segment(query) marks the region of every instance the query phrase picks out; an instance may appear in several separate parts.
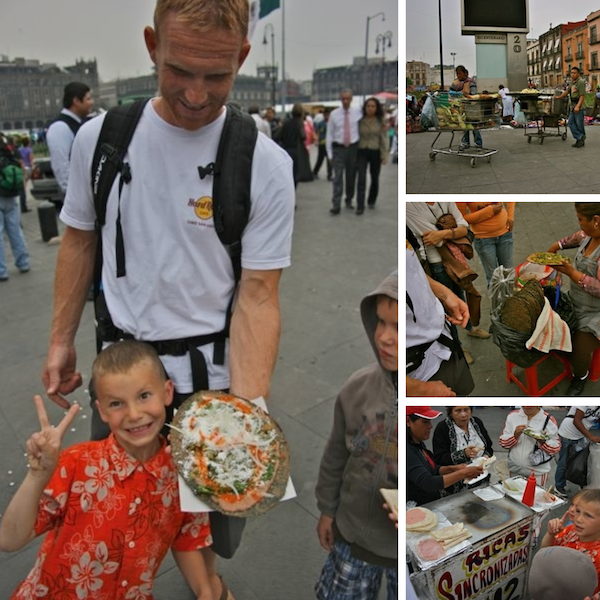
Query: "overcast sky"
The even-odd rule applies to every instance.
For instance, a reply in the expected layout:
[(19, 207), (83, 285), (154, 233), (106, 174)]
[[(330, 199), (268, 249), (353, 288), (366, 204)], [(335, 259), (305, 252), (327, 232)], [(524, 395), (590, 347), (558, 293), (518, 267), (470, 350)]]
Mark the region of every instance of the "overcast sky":
[[(0, 22), (0, 54), (8, 55), (10, 59), (21, 57), (56, 63), (62, 66), (73, 65), (76, 59), (97, 59), (100, 76), (103, 81), (150, 73), (151, 65), (143, 42), (143, 27), (152, 24), (154, 0), (16, 0), (12, 2), (3, 1)], [(378, 18), (370, 21), (369, 57), (375, 57), (375, 41), (377, 35), (392, 32), (392, 48), (386, 48), (386, 58), (396, 59), (398, 55), (398, 0), (285, 0), (285, 69), (290, 77), (296, 79), (311, 79), (313, 68), (319, 68), (349, 64), (354, 56), (364, 56), (365, 49), (367, 17), (383, 11), (386, 17), (385, 23)], [(256, 75), (256, 65), (271, 64), (271, 38), (269, 33), (267, 46), (262, 44), (264, 28), (267, 23), (272, 23), (275, 30), (275, 62), (281, 64), (282, 12), (280, 8), (258, 23), (252, 43), (253, 48), (241, 74)]]
[[(406, 6), (406, 60), (423, 60), (431, 64), (439, 64), (439, 21), (438, 0), (406, 0)], [(530, 32), (526, 37), (535, 38), (549, 30), (551, 22), (553, 27), (562, 23), (585, 20), (588, 14), (600, 9), (600, 0), (578, 0), (571, 2), (564, 0), (529, 0), (529, 14)], [(452, 64), (451, 52), (456, 52), (456, 64), (464, 64), (470, 71), (475, 72), (475, 46), (473, 36), (462, 36), (460, 32), (461, 26), (460, 0), (442, 0), (442, 32), (444, 64)], [(502, 0), (481, 0), (485, 1), (497, 1), (502, 5)]]

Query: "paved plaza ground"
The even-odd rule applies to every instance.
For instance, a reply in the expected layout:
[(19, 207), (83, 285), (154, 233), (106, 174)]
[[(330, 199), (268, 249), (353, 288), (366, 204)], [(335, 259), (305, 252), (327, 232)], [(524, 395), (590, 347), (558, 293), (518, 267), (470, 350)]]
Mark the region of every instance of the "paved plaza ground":
[[(447, 148), (451, 142), (452, 132), (442, 132), (436, 143), (437, 132), (431, 131), (406, 135), (406, 194), (561, 194), (600, 194), (600, 125), (586, 127), (587, 139), (583, 148), (573, 148), (574, 139), (568, 130), (566, 142), (560, 137), (544, 137), (541, 145), (536, 137), (529, 142), (524, 132), (531, 133), (536, 130), (511, 129), (482, 130), (483, 147), (498, 150), (487, 163), (487, 159), (478, 159), (473, 169), (468, 158), (439, 154), (431, 161), (429, 155), (435, 141), (435, 148)], [(460, 143), (461, 131), (455, 133), (453, 147)], [(546, 130), (550, 133), (558, 133), (558, 128)]]
[[(335, 396), (343, 383), (355, 370), (375, 360), (362, 326), (358, 307), (361, 298), (397, 267), (398, 213), (397, 165), (389, 164), (382, 169), (380, 197), (376, 208), (359, 217), (347, 209), (334, 218), (328, 213), (331, 205), (331, 183), (325, 180), (325, 167), (319, 181), (298, 184), (292, 267), (284, 271), (281, 286), (283, 331), (269, 407), (288, 439), (291, 451), (292, 475), (298, 498), (285, 502), (266, 515), (248, 521), (242, 545), (233, 559), (219, 561), (219, 570), (238, 600), (304, 600), (313, 597), (312, 590), (326, 556), (318, 543), (315, 531), (318, 514), (313, 493), (320, 459), (331, 426)], [(43, 391), (39, 376), (46, 351), (52, 305), (52, 288), (57, 248), (42, 242), (36, 211), (21, 216), (31, 255), (31, 272), (22, 276), (10, 263), (10, 281), (0, 284), (0, 329), (1, 333), (0, 356), (0, 509), (1, 513), (26, 472), (24, 442), (38, 427), (32, 396)], [(37, 542), (14, 554), (0, 553), (0, 598), (5, 600), (33, 566)], [(156, 600), (193, 599), (169, 555), (163, 564), (154, 589)], [(95, 353), (92, 309), (88, 302), (77, 338), (78, 364), (87, 382)], [(88, 439), (90, 414), (84, 388), (72, 395), (85, 407), (65, 439), (67, 445)], [(48, 412), (55, 423), (60, 417), (61, 411), (52, 405)]]

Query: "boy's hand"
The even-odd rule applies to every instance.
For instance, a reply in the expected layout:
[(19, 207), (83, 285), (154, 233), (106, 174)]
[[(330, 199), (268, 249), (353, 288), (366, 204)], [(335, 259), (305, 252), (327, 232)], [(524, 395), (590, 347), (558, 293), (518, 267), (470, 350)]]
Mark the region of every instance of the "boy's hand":
[(41, 395), (34, 395), (34, 401), (36, 408), (39, 422), (41, 427), (41, 431), (33, 434), (26, 443), (27, 454), (30, 467), (30, 472), (34, 475), (47, 475), (53, 473), (56, 467), (61, 447), (62, 440), (67, 429), (74, 419), (76, 414), (80, 409), (79, 405), (72, 405), (69, 410), (60, 423), (55, 427), (50, 424)]
[(334, 518), (323, 514), (322, 513), (317, 525), (317, 532), (321, 546), (327, 551), (331, 551), (334, 545), (333, 524)]
[(565, 520), (568, 516), (568, 510), (561, 519), (556, 518), (549, 521), (548, 526), (548, 533), (555, 535), (561, 531), (564, 527)]

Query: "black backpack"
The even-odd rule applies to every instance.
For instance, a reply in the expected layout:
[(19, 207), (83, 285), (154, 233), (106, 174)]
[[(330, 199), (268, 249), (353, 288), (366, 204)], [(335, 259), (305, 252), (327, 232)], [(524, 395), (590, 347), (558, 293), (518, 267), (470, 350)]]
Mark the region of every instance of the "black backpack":
[(59, 122), (63, 122), (68, 125), (74, 136), (85, 121), (85, 118), (81, 122), (70, 116), (64, 113), (60, 113), (53, 121), (52, 123)]
[[(241, 237), (249, 218), (252, 160), (258, 132), (253, 118), (228, 103), (226, 117), (217, 152), (216, 160), (205, 167), (198, 167), (200, 179), (213, 176), (212, 208), (215, 230), (232, 261), (235, 285), (228, 307), (225, 327), (223, 331), (211, 335), (175, 340), (147, 341), (155, 346), (159, 354), (181, 355), (190, 352), (195, 391), (209, 388), (204, 358), (196, 347), (209, 343), (214, 343), (214, 364), (223, 364), (225, 353), (225, 340), (228, 336), (233, 300), (241, 275)], [(94, 153), (91, 172), (98, 238), (94, 282), (98, 350), (103, 342), (132, 337), (114, 326), (101, 291), (102, 253), (102, 240), (101, 229), (105, 223), (107, 201), (115, 179), (119, 175), (118, 203), (120, 203), (123, 186), (129, 184), (134, 174), (135, 166), (123, 161), (127, 150), (148, 99), (142, 99), (130, 104), (112, 108), (106, 114)], [(116, 253), (117, 277), (126, 276), (125, 251), (119, 209), (116, 226)]]

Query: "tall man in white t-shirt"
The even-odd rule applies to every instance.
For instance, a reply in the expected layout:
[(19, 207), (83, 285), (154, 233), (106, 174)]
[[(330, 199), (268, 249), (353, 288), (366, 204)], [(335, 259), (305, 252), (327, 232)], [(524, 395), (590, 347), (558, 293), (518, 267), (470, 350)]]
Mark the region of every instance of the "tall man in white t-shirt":
[[(106, 223), (102, 229), (103, 251), (102, 287), (114, 326), (127, 335), (146, 342), (183, 341), (186, 349), (193, 340), (192, 352), (162, 354), (161, 359), (176, 388), (178, 401), (195, 391), (189, 355), (203, 354), (206, 365), (209, 389), (229, 389), (234, 394), (247, 398), (267, 397), (276, 360), (280, 333), (279, 284), (282, 269), (290, 265), (292, 232), (295, 200), (291, 161), (287, 153), (265, 136), (258, 136), (253, 154), (250, 214), (242, 238), (241, 274), (224, 355), (217, 355), (213, 343), (196, 346), (196, 339), (223, 331), (235, 283), (231, 258), (216, 234), (212, 212), (212, 175), (200, 177), (198, 167), (214, 163), (227, 111), (225, 103), (248, 52), (248, 0), (157, 0), (153, 26), (144, 30), (145, 44), (157, 70), (159, 95), (147, 103), (124, 158), (131, 165), (132, 179), (120, 192), (116, 181), (107, 202)], [(76, 364), (75, 336), (92, 279), (97, 238), (90, 168), (103, 117), (99, 117), (82, 126), (74, 142), (67, 194), (61, 218), (67, 226), (57, 260), (53, 316), (48, 354), (42, 377), (49, 397), (62, 407), (70, 405), (64, 397), (83, 383)], [(117, 276), (115, 265), (116, 215), (120, 214), (126, 257), (126, 276)], [(216, 572), (214, 554), (205, 554), (215, 598), (223, 593)], [(230, 557), (239, 542), (241, 531), (224, 542), (228, 550), (219, 551), (219, 537), (213, 528), (214, 550)]]
[(558, 431), (562, 443), (555, 475), (555, 487), (558, 494), (566, 498), (568, 490), (566, 487), (566, 467), (569, 447), (583, 440), (584, 436), (591, 442), (600, 443), (600, 436), (593, 434), (590, 430), (600, 421), (600, 406), (571, 406)]

